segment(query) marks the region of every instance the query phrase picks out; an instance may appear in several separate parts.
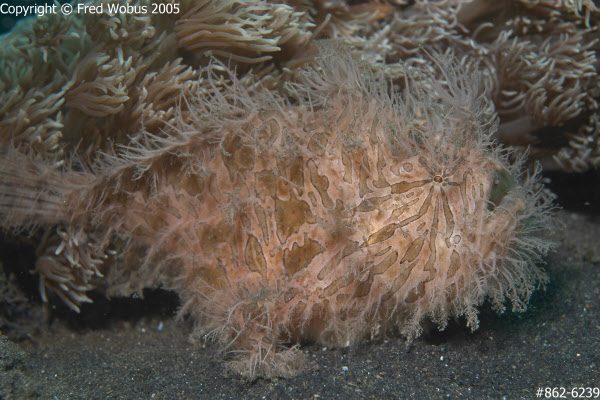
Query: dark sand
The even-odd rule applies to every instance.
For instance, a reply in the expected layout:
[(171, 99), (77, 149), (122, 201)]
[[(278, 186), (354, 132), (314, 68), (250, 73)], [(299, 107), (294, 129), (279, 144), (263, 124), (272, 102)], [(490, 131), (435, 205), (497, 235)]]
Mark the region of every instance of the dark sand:
[[(301, 349), (310, 361), (308, 369), (292, 378), (249, 382), (228, 371), (214, 347), (189, 343), (190, 322), (173, 320), (178, 299), (171, 293), (150, 290), (143, 299), (116, 299), (109, 301), (97, 295), (94, 304), (84, 307), (80, 316), (73, 314), (55, 298), (47, 311), (39, 302), (35, 278), (23, 273), (14, 281), (2, 280), (0, 286), (0, 328), (5, 336), (0, 337), (0, 399), (288, 399), (430, 399), (453, 398), (478, 399), (535, 399), (538, 388), (562, 387), (568, 390), (580, 387), (600, 387), (600, 246), (599, 179), (597, 173), (579, 177), (568, 177), (565, 192), (558, 191), (565, 209), (558, 216), (566, 226), (556, 237), (562, 244), (546, 261), (551, 282), (546, 289), (535, 293), (526, 312), (497, 314), (486, 304), (481, 308), (479, 329), (472, 333), (461, 319), (451, 323), (444, 332), (431, 331), (408, 346), (402, 338), (394, 337), (336, 350), (308, 344)], [(0, 259), (6, 272), (17, 262), (25, 265), (33, 259), (30, 248), (5, 242), (0, 249)], [(7, 294), (7, 288), (19, 290)], [(573, 398), (569, 391), (564, 398)]]

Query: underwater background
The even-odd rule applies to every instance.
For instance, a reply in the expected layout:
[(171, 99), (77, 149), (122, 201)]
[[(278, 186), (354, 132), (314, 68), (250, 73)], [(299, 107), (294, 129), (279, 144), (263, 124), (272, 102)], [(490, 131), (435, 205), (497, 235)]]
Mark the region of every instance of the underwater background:
[[(567, 164), (570, 156), (574, 166), (586, 165), (578, 172), (553, 164), (542, 172), (545, 185), (556, 196), (555, 203), (561, 208), (554, 217), (559, 223), (553, 238), (559, 247), (543, 259), (550, 282), (544, 290), (534, 291), (526, 311), (497, 314), (488, 302), (479, 308), (479, 328), (472, 333), (463, 316), (451, 320), (445, 330), (431, 329), (408, 345), (403, 337), (393, 334), (340, 349), (307, 342), (299, 348), (308, 360), (307, 368), (293, 377), (246, 380), (221, 363), (223, 356), (216, 345), (190, 342), (194, 321), (175, 318), (181, 301), (174, 292), (150, 288), (131, 296), (107, 298), (102, 288), (87, 293), (93, 303), (83, 303), (78, 314), (51, 291), (47, 303), (41, 302), (39, 277), (33, 274), (45, 228), (23, 236), (4, 231), (0, 237), (0, 399), (101, 399), (292, 398), (296, 399), (365, 398), (419, 398), (528, 399), (537, 397), (539, 388), (591, 389), (591, 398), (598, 398), (592, 388), (600, 389), (600, 176), (592, 157), (585, 159), (569, 151), (569, 143), (598, 111), (597, 105), (566, 121), (543, 120), (542, 127), (531, 130), (535, 138), (525, 145), (547, 167), (556, 158)], [(361, 2), (314, 2), (310, 12), (313, 27), (302, 28), (322, 38), (362, 36), (385, 43), (386, 25), (400, 31), (392, 14), (397, 13), (408, 19), (398, 41), (411, 39), (410, 15), (423, 11), (414, 6), (429, 3), (441, 14), (457, 10), (459, 0), (446, 10), (443, 2), (412, 2), (396, 1), (366, 9), (386, 14), (375, 18), (351, 19)], [(263, 61), (264, 51), (236, 52), (235, 46), (220, 46), (238, 58), (240, 76), (255, 67), (253, 58), (261, 58), (257, 75), (276, 90), (306, 53), (289, 49), (313, 38), (279, 45), (284, 50)], [(556, 8), (582, 32), (581, 45), (594, 54), (595, 78), (582, 78), (589, 104), (600, 100), (598, 77), (598, 10), (594, 10), (580, 6), (581, 17), (565, 16), (572, 10)], [(72, 125), (78, 127), (96, 124), (99, 131), (122, 123), (116, 106), (105, 116), (85, 116)], [(85, 151), (107, 150), (108, 139), (88, 140), (65, 130), (64, 148), (69, 152), (80, 139)], [(486, 2), (479, 3), (467, 27), (517, 19), (481, 11)], [(381, 48), (354, 43), (379, 64), (390, 65), (405, 57), (400, 50), (391, 51), (383, 60), (378, 57)], [(206, 62), (180, 37), (178, 54), (185, 64), (199, 69)], [(539, 12), (539, 19), (554, 19), (533, 6), (538, 2), (511, 2), (515, 16), (521, 12), (529, 18)], [(64, 116), (77, 107), (63, 103), (49, 116), (65, 126), (74, 121)], [(40, 147), (27, 139), (18, 144), (37, 153), (60, 156), (52, 146)], [(9, 14), (0, 16), (0, 33), (10, 33), (18, 19)], [(173, 23), (159, 18), (152, 22), (158, 29), (173, 30)], [(512, 109), (499, 116), (501, 121), (520, 121)], [(109, 139), (117, 143), (132, 132), (125, 128)], [(541, 46), (532, 32), (528, 31), (518, 38)], [(98, 76), (87, 71), (80, 76), (82, 82), (97, 82)], [(0, 123), (12, 118), (11, 110), (0, 106)], [(0, 125), (3, 150), (7, 145), (10, 129)], [(467, 54), (462, 39), (455, 43), (457, 54)], [(402, 72), (392, 72), (392, 80), (403, 81)], [(176, 58), (161, 48), (160, 54), (171, 60)], [(509, 138), (507, 145), (521, 146), (520, 141)], [(585, 23), (585, 10), (591, 10), (591, 20)], [(93, 40), (81, 48), (91, 52)], [(174, 39), (170, 36), (166, 44), (176, 48)], [(35, 2), (13, 1), (4, 4), (26, 4)], [(52, 79), (45, 77), (44, 85), (52, 86)], [(453, 41), (439, 33), (439, 41)], [(148, 70), (158, 69), (156, 58)], [(140, 86), (141, 77), (129, 86)], [(158, 132), (162, 126), (147, 124)], [(591, 147), (587, 153), (594, 154), (599, 149)], [(104, 52), (114, 59), (115, 55), (109, 49)], [(409, 50), (410, 57), (423, 57)], [(425, 45), (436, 41), (434, 34)], [(288, 3), (301, 8), (298, 1)], [(96, 41), (105, 40), (99, 33)], [(432, 25), (442, 24), (434, 18)], [(135, 50), (138, 43), (128, 44)]]

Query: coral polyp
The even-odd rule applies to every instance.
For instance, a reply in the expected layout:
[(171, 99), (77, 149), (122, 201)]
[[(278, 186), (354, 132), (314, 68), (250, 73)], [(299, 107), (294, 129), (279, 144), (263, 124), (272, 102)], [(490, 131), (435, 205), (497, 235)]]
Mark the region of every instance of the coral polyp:
[(397, 329), (411, 340), (419, 335), (426, 320), (435, 322), (442, 330), (450, 317), (463, 316), (474, 330), (477, 326), (477, 308), (488, 298), (500, 311), (508, 298), (515, 310), (523, 310), (533, 290), (548, 280), (536, 262), (553, 246), (543, 235), (550, 222), (550, 203), (535, 173), (523, 173), (521, 158), (495, 142), (496, 119), (482, 80), (475, 70), (463, 71), (449, 59), (434, 55), (432, 63), (443, 72), (445, 82), (416, 71), (407, 72), (406, 86), (400, 94), (344, 52), (326, 48), (314, 67), (301, 71), (298, 83), (287, 85), (287, 96), (244, 86), (222, 68), (209, 68), (205, 79), (220, 80), (220, 89), (184, 99), (188, 118), (178, 120), (160, 136), (143, 131), (113, 155), (102, 155), (92, 168), (64, 168), (27, 158), (14, 150), (2, 156), (0, 211), (5, 229), (42, 224), (59, 224), (70, 253), (79, 254), (77, 263), (52, 245), (37, 264), (44, 277), (76, 309), (90, 286), (102, 286), (110, 294), (127, 294), (158, 284), (179, 293), (182, 302), (181, 313), (194, 317), (197, 335), (215, 340), (229, 355), (232, 368), (249, 377), (289, 375), (303, 365), (295, 344), (309, 340), (342, 347)]

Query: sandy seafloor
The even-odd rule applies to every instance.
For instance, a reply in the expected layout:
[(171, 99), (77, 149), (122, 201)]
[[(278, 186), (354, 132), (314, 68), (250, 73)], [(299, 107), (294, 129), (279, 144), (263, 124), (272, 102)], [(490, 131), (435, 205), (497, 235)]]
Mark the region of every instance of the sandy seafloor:
[(563, 398), (574, 398), (569, 390), (576, 388), (600, 388), (600, 172), (583, 175), (555, 175), (553, 187), (565, 208), (556, 215), (565, 225), (555, 238), (561, 243), (556, 252), (546, 258), (550, 283), (545, 290), (534, 293), (527, 312), (496, 314), (487, 303), (481, 307), (479, 330), (471, 332), (462, 319), (450, 323), (445, 332), (431, 331), (407, 346), (403, 338), (393, 336), (348, 348), (334, 349), (308, 344), (301, 347), (309, 361), (307, 369), (294, 377), (285, 379), (247, 381), (227, 370), (215, 348), (191, 343), (188, 336), (191, 330), (190, 321), (175, 321), (173, 316), (177, 306), (177, 296), (163, 291), (149, 291), (143, 299), (105, 299), (99, 295), (94, 296), (95, 304), (83, 307), (81, 315), (75, 315), (53, 297), (50, 307), (42, 307), (36, 290), (37, 280), (26, 271), (34, 260), (32, 248), (5, 238), (0, 248), (0, 258), (7, 276), (18, 267), (17, 279), (0, 281), (0, 329), (5, 336), (0, 336), (0, 399), (361, 399), (520, 399), (551, 398), (537, 395), (539, 388), (564, 388)]

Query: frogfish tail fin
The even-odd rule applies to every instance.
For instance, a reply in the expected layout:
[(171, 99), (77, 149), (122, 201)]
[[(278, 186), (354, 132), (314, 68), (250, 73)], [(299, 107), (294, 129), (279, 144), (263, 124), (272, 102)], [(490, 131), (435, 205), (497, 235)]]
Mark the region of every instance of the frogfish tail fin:
[(73, 189), (73, 181), (61, 169), (60, 163), (51, 164), (42, 160), (33, 159), (13, 149), (6, 151), (0, 151), (0, 228), (5, 231), (19, 232), (27, 230), (32, 230), (41, 225), (55, 224), (68, 219), (68, 208), (67, 201), (70, 193)]

